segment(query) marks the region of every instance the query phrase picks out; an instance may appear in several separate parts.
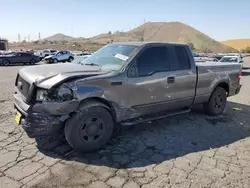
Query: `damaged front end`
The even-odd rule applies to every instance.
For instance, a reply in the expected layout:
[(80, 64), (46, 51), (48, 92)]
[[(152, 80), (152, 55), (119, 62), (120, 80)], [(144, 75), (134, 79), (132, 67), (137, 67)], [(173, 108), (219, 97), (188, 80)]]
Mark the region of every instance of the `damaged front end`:
[(25, 103), (22, 99), (19, 92), (14, 93), (15, 107), (21, 115), (19, 123), (27, 133), (29, 137), (44, 136), (52, 136), (58, 134), (60, 134), (64, 127), (65, 120), (69, 117), (69, 114), (77, 110), (79, 103), (76, 98), (77, 98), (74, 91), (68, 84), (64, 83), (58, 87), (50, 88), (52, 89), (35, 88), (33, 92), (32, 97), (30, 104)]

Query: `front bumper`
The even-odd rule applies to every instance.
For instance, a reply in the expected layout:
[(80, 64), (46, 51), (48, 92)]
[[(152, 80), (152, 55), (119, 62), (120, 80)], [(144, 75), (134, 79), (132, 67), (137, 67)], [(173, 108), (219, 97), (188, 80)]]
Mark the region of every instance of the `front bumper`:
[(24, 102), (18, 94), (14, 94), (14, 106), (17, 111), (21, 113), (21, 119), (20, 124), (25, 131), (29, 137), (46, 136), (53, 136), (59, 134), (60, 134), (64, 127), (64, 124), (70, 113), (74, 111), (78, 108), (78, 101), (71, 101), (60, 103), (37, 103), (33, 105), (29, 105)]
[(54, 62), (53, 59), (44, 59), (46, 63), (49, 63), (47, 64), (52, 63)]
[(64, 122), (60, 120), (62, 118), (59, 116), (52, 116), (48, 114), (36, 113), (32, 113), (25, 116), (23, 117), (20, 123), (20, 124), (30, 138), (32, 138), (42, 136), (50, 136), (59, 135), (63, 129), (64, 127)]

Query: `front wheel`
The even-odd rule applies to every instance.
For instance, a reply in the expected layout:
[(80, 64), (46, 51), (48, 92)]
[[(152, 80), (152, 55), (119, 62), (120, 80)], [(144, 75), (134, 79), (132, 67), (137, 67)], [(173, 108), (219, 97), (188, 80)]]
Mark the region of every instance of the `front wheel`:
[(79, 112), (71, 116), (67, 121), (65, 127), (65, 135), (66, 139), (71, 147), (72, 147), (79, 152), (84, 153), (88, 152), (95, 151), (102, 148), (108, 142), (112, 135), (114, 127), (114, 123), (111, 115), (105, 107), (96, 105), (91, 105), (84, 108)]
[(54, 58), (53, 63), (57, 63), (58, 61), (59, 60), (55, 59)]
[(30, 60), (29, 64), (32, 65), (33, 65), (37, 62), (36, 61), (32, 59), (33, 60)]
[(73, 57), (69, 57), (68, 62), (71, 62), (75, 59)]
[(203, 105), (203, 106), (205, 110), (209, 115), (216, 116), (222, 114), (226, 106), (227, 98), (227, 93), (225, 89), (221, 87), (217, 87), (212, 93), (208, 102)]

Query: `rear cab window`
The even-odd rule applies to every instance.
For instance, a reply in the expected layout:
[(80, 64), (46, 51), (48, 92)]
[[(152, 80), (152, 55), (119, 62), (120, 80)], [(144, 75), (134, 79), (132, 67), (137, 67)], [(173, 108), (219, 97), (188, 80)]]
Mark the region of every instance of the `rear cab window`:
[(185, 46), (173, 46), (174, 50), (174, 53), (172, 55), (176, 56), (174, 57), (175, 61), (173, 62), (174, 64), (174, 70), (184, 70), (191, 69), (191, 65), (189, 56), (186, 50)]

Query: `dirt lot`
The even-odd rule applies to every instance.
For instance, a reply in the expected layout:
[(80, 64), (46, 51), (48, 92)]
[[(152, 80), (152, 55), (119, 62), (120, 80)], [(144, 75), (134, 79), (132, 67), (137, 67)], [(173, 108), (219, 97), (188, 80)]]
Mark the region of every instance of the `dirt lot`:
[[(17, 71), (22, 67), (0, 67), (0, 84), (1, 88), (0, 101), (0, 188), (39, 187), (47, 188), (51, 187), (76, 188), (82, 187), (95, 188), (119, 187), (128, 188), (156, 188), (160, 187), (173, 188), (205, 187), (220, 188), (250, 188), (250, 118), (249, 114), (250, 96), (250, 57), (245, 62), (245, 67), (242, 79), (243, 87), (239, 95), (229, 98), (228, 106), (224, 115), (214, 118), (204, 115), (200, 108), (196, 108), (189, 114), (135, 126), (126, 129), (103, 150), (93, 154), (81, 155), (73, 151), (67, 144), (63, 143), (59, 146), (47, 151), (39, 150), (35, 139), (29, 139), (25, 133), (14, 123), (14, 113), (12, 97), (14, 81)], [(232, 107), (241, 107), (242, 111), (234, 111)]]

